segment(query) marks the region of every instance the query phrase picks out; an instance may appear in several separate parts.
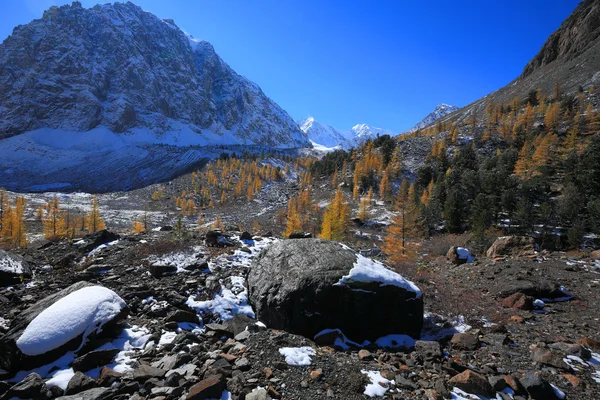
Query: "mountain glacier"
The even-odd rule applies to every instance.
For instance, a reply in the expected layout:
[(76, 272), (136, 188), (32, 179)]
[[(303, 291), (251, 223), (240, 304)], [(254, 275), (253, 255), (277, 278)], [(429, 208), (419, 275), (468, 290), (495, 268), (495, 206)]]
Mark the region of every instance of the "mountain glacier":
[(331, 126), (323, 124), (317, 121), (312, 117), (297, 122), (300, 128), (307, 136), (311, 141), (314, 147), (321, 150), (346, 149), (356, 147), (366, 140), (376, 138), (377, 136), (386, 135), (394, 136), (395, 132), (385, 129), (372, 127), (366, 124), (357, 124), (347, 131), (337, 129)]
[[(95, 137), (87, 132), (110, 132), (120, 146), (110, 151), (128, 155), (119, 158), (127, 161), (128, 174), (151, 176), (151, 170), (140, 171), (135, 165), (147, 165), (144, 154), (151, 153), (155, 170), (170, 166), (169, 175), (175, 176), (191, 166), (171, 161), (172, 153), (183, 154), (188, 150), (173, 147), (238, 145), (286, 149), (310, 147), (310, 141), (290, 116), (262, 92), (258, 85), (239, 75), (222, 60), (208, 42), (194, 39), (178, 28), (172, 20), (162, 20), (131, 3), (97, 5), (88, 9), (75, 2), (71, 5), (48, 8), (42, 18), (16, 28), (0, 47), (0, 185), (15, 189), (56, 184), (56, 176), (45, 169), (36, 170), (30, 160), (41, 155), (50, 160), (62, 159), (66, 148), (77, 148), (73, 160), (93, 159), (102, 164), (104, 147), (94, 148)], [(103, 180), (89, 175), (87, 169), (71, 160), (60, 170), (67, 168), (74, 176), (68, 183), (73, 190), (78, 182)], [(16, 170), (32, 179), (17, 180)], [(149, 179), (139, 177), (131, 181), (148, 183)], [(71, 138), (75, 143), (61, 143), (64, 138)], [(99, 182), (98, 190), (107, 186)], [(7, 159), (18, 163), (9, 165)], [(17, 137), (31, 133), (22, 139)]]
[(432, 124), (436, 121), (458, 110), (460, 108), (455, 106), (444, 104), (438, 104), (432, 113), (429, 114), (422, 120), (409, 130), (409, 132), (413, 132), (426, 127)]

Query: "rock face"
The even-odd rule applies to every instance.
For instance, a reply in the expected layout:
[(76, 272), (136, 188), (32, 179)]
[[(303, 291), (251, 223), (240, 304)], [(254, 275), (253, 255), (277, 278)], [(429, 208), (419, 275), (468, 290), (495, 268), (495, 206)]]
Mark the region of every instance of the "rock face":
[(10, 254), (0, 249), (0, 287), (7, 286), (20, 283), (24, 280), (32, 278), (32, 273), (31, 266), (27, 262), (17, 255)]
[[(101, 332), (87, 332), (75, 335), (71, 337), (67, 335), (81, 327), (86, 332), (88, 328), (73, 320), (80, 317), (85, 323), (86, 317), (90, 325), (96, 320), (95, 316), (80, 315), (76, 316), (76, 312), (68, 313), (61, 313), (64, 320), (56, 320), (56, 324), (49, 330), (59, 336), (59, 332), (69, 339), (66, 343), (57, 343), (62, 338), (58, 338), (56, 344), (48, 343), (53, 340), (44, 329), (47, 325), (39, 327), (44, 331), (38, 335), (31, 333), (31, 326), (40, 320), (34, 321), (41, 314), (62, 299), (82, 289), (99, 287), (86, 282), (78, 282), (63, 290), (39, 301), (22, 312), (7, 333), (0, 338), (0, 367), (10, 372), (31, 369), (52, 362), (68, 351), (81, 348), (81, 353), (88, 349), (84, 344), (93, 342), (95, 338), (111, 337), (119, 327), (119, 323), (127, 316), (129, 310), (126, 306), (119, 309), (110, 309), (103, 308), (101, 312), (113, 316), (110, 320), (103, 323)], [(86, 342), (82, 341), (87, 333)], [(47, 342), (38, 343), (42, 339)], [(75, 311), (77, 306), (73, 304)]]
[(487, 250), (486, 254), (488, 258), (493, 258), (508, 255), (516, 256), (529, 254), (533, 252), (535, 243), (533, 238), (524, 236), (505, 236), (497, 238), (490, 248)]
[(249, 298), (258, 318), (272, 328), (284, 330), (311, 338), (325, 329), (341, 329), (348, 338), (355, 341), (372, 340), (391, 334), (407, 334), (415, 338), (419, 337), (423, 322), (423, 303), (420, 291), (411, 283), (379, 264), (357, 254), (341, 244), (317, 239), (279, 241), (263, 251), (253, 263), (248, 278)]
[(84, 132), (101, 124), (116, 132), (123, 132), (133, 127), (168, 128), (170, 119), (188, 124), (198, 131), (209, 128), (221, 131), (233, 131), (235, 136), (250, 143), (277, 146), (295, 147), (306, 143), (305, 137), (290, 116), (263, 94), (258, 86), (233, 71), (216, 53), (210, 43), (189, 38), (170, 20), (162, 20), (131, 3), (98, 5), (86, 10), (78, 1), (69, 6), (51, 7), (41, 18), (23, 26), (17, 26), (12, 33), (0, 46), (0, 105), (4, 108), (0, 124), (0, 139), (42, 127), (60, 128)]
[(558, 30), (551, 34), (539, 52), (525, 67), (522, 76), (526, 77), (535, 71), (557, 60), (571, 60), (590, 48), (598, 37), (600, 37), (600, 5), (597, 1), (591, 0), (587, 0), (581, 2), (575, 10), (561, 25)]
[[(250, 145), (283, 148), (311, 147), (310, 142), (291, 117), (265, 94), (257, 85), (234, 71), (217, 54), (210, 43), (191, 38), (178, 28), (172, 20), (162, 20), (129, 2), (98, 5), (85, 10), (78, 1), (72, 4), (48, 9), (40, 19), (16, 27), (10, 36), (0, 44), (0, 140), (5, 139), (0, 154), (0, 170), (12, 163), (15, 170), (0, 179), (0, 185), (12, 190), (42, 191), (51, 188), (66, 190), (113, 191), (140, 187), (188, 172), (222, 151), (206, 149), (206, 146), (228, 145), (243, 146)], [(106, 170), (123, 170), (123, 180), (105, 173)]]

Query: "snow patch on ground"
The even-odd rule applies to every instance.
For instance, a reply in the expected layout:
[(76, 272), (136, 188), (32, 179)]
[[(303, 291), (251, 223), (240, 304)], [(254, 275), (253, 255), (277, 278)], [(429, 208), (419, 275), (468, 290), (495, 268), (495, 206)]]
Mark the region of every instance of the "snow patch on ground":
[(103, 325), (115, 318), (127, 305), (115, 292), (100, 286), (94, 286), (80, 289), (62, 298), (39, 314), (27, 327), (16, 343), (19, 349), (25, 354), (31, 356), (40, 355), (59, 347), (80, 335), (83, 335), (82, 346), (88, 334), (101, 331)]
[(1, 258), (0, 261), (0, 271), (8, 273), (17, 274), (22, 274), (23, 272), (23, 267), (21, 262), (22, 261), (7, 257), (5, 258)]
[(412, 282), (407, 280), (400, 275), (388, 269), (382, 264), (378, 262), (357, 254), (357, 259), (353, 267), (350, 271), (348, 275), (342, 277), (335, 285), (343, 286), (355, 282), (379, 282), (381, 287), (389, 285), (396, 286), (415, 293), (418, 299), (422, 296), (420, 289)]
[(364, 394), (370, 397), (380, 397), (384, 395), (387, 391), (390, 385), (396, 383), (392, 380), (389, 380), (382, 377), (380, 371), (375, 371), (361, 370), (361, 373), (366, 374), (371, 381), (372, 382), (365, 387)]
[(416, 340), (411, 337), (407, 335), (401, 334), (392, 334), (380, 338), (375, 341), (376, 345), (382, 348), (393, 349), (404, 348), (409, 349), (415, 347)]
[(311, 356), (315, 356), (316, 354), (315, 350), (310, 347), (305, 347), (291, 348), (293, 347), (283, 348), (279, 349), (279, 353), (284, 356), (286, 361), (288, 365), (297, 366), (307, 366), (311, 364)]
[[(232, 276), (221, 281), (221, 289), (212, 300), (200, 301), (196, 301), (193, 296), (188, 297), (186, 304), (196, 310), (197, 313), (201, 315), (209, 311), (213, 313), (219, 313), (222, 320), (231, 320), (235, 314), (244, 314), (254, 318), (255, 314), (248, 302), (248, 293), (245, 284), (245, 278), (237, 276)], [(228, 279), (231, 283), (231, 289), (226, 288), (225, 281)]]
[(177, 272), (183, 272), (189, 267), (196, 264), (203, 259), (202, 254), (203, 247), (199, 246), (194, 246), (191, 251), (183, 252), (175, 252), (160, 256), (149, 256), (146, 260), (152, 264), (158, 266), (177, 266)]

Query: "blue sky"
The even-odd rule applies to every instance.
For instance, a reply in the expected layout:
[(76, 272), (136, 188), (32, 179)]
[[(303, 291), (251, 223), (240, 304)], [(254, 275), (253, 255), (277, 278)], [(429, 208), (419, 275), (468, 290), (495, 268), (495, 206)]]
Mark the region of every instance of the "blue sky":
[[(507, 84), (520, 74), (527, 61), (537, 53), (546, 39), (575, 8), (579, 0), (504, 0), (500, 1), (440, 0), (419, 1), (331, 0), (133, 0), (137, 4), (161, 18), (173, 18), (178, 26), (195, 37), (211, 42), (220, 56), (239, 73), (259, 84), (265, 93), (283, 107), (295, 120), (313, 115), (319, 121), (345, 130), (359, 122), (400, 132), (408, 129), (440, 103), (463, 106)], [(47, 7), (71, 3), (63, 0), (3, 0), (0, 4), (0, 41), (9, 36), (14, 26), (39, 18)], [(98, 2), (82, 0), (86, 8)]]

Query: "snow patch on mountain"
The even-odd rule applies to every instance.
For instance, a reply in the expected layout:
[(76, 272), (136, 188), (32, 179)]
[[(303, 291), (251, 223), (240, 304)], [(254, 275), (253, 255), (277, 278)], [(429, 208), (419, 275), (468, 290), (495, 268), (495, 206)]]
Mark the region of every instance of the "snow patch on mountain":
[(459, 109), (460, 108), (452, 105), (443, 104), (439, 104), (434, 110), (434, 111), (429, 114), (422, 120), (409, 130), (409, 132), (413, 132), (426, 127), (432, 124), (436, 121), (446, 116)]

